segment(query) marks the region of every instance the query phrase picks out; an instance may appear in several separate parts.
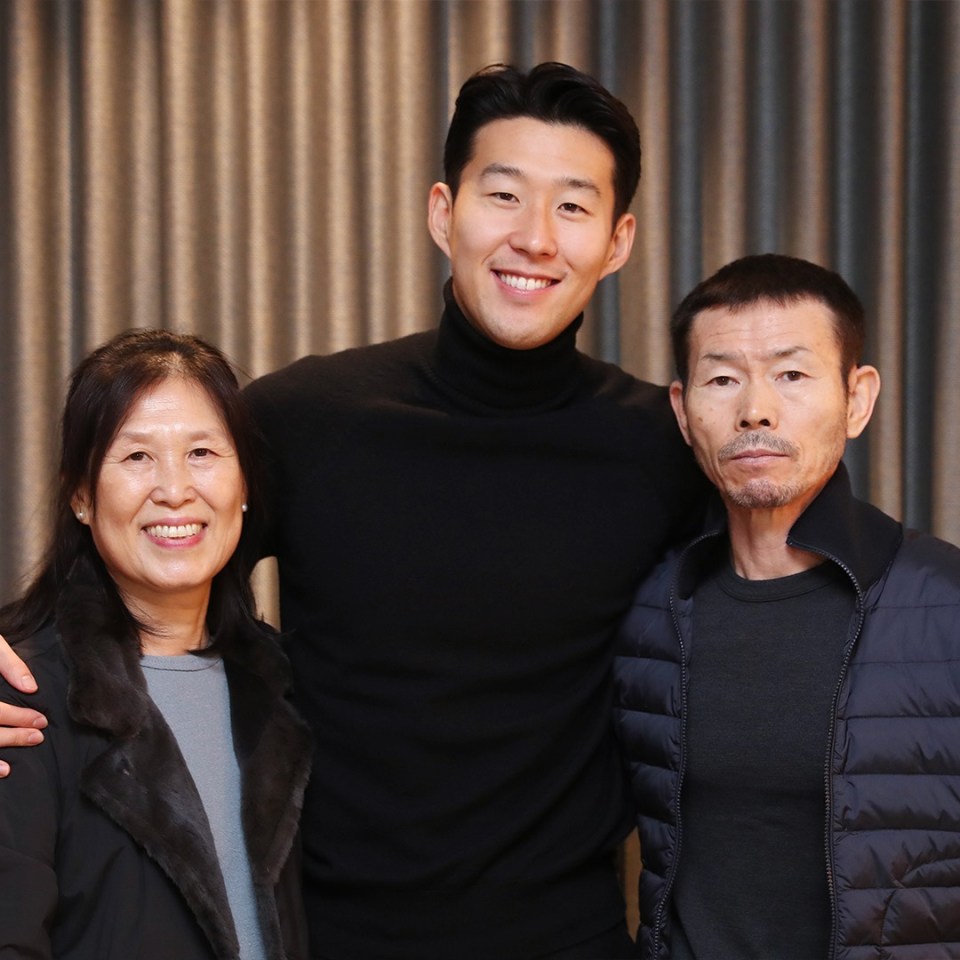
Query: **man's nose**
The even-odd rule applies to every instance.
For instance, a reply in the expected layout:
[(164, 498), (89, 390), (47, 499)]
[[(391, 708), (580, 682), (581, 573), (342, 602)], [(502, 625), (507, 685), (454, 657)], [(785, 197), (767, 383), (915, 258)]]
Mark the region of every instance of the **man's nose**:
[(538, 257), (554, 256), (557, 252), (556, 232), (552, 208), (547, 203), (530, 203), (520, 212), (520, 220), (511, 238), (511, 243), (514, 248)]
[(776, 428), (778, 422), (777, 403), (775, 392), (771, 385), (764, 382), (758, 383), (751, 382), (746, 384), (741, 394), (741, 403), (739, 413), (739, 427), (746, 430), (764, 427), (772, 429)]

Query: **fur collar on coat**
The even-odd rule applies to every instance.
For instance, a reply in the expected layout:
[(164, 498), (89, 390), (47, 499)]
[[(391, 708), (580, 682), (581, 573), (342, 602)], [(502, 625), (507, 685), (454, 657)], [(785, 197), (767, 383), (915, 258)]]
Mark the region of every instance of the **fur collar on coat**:
[[(177, 885), (219, 958), (238, 956), (237, 938), (205, 811), (174, 737), (147, 692), (138, 644), (118, 640), (107, 627), (104, 605), (91, 570), (75, 570), (57, 608), (57, 625), (70, 669), (67, 707), (74, 720), (101, 730), (110, 742), (106, 750), (83, 770), (80, 789), (128, 833)], [(242, 782), (242, 820), (268, 957), (285, 957), (274, 889), (293, 850), (310, 763), (310, 731), (285, 699), (289, 668), (274, 635), (266, 628), (251, 622), (225, 659), (234, 741)]]

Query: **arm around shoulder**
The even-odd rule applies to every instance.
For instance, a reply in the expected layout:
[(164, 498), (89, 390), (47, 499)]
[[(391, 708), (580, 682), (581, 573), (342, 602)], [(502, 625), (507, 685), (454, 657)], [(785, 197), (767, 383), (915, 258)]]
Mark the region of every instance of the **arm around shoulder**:
[[(53, 958), (51, 931), (58, 901), (58, 884), (56, 870), (56, 848), (58, 832), (58, 774), (52, 743), (48, 742), (38, 749), (25, 752), (17, 767), (16, 775), (0, 784), (0, 958)], [(0, 684), (0, 699), (16, 699), (20, 696), (4, 684)]]
[[(29, 695), (33, 694), (38, 688), (35, 678), (26, 663), (17, 655), (4, 638), (0, 636), (0, 675), (9, 685), (0, 687), (0, 748), (38, 745), (44, 738), (41, 730), (47, 726), (47, 721), (43, 714), (29, 705)], [(0, 759), (0, 778), (6, 777), (11, 770), (6, 759)]]

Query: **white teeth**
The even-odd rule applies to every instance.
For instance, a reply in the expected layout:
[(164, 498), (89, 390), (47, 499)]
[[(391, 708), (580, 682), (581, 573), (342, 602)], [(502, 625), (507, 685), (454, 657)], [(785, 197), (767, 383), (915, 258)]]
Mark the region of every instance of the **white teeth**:
[(152, 536), (164, 539), (179, 539), (186, 538), (197, 535), (203, 527), (198, 523), (187, 524), (174, 526), (162, 524), (151, 526), (146, 528), (146, 532)]
[(498, 272), (498, 276), (502, 282), (509, 286), (519, 290), (528, 291), (542, 289), (552, 284), (552, 280), (525, 277), (516, 275)]

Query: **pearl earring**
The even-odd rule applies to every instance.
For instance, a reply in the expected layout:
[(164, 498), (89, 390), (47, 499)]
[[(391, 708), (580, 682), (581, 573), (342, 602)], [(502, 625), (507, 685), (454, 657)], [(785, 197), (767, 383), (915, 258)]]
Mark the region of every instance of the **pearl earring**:
[(242, 503), (241, 506), (241, 511), (244, 513), (248, 512), (248, 504), (246, 503)]
[(77, 511), (76, 516), (78, 520), (82, 522), (84, 518), (84, 513), (83, 509), (81, 509)]

